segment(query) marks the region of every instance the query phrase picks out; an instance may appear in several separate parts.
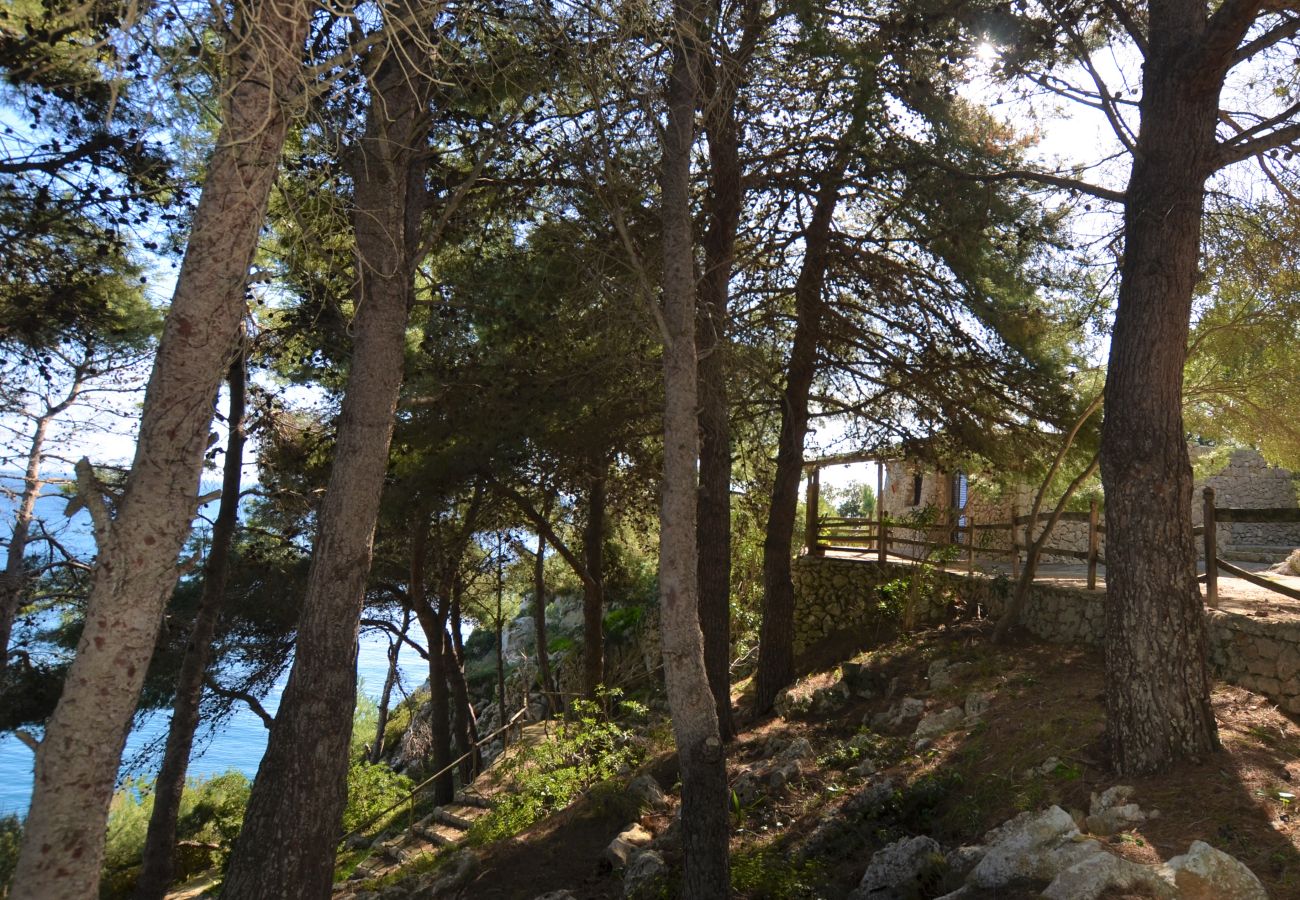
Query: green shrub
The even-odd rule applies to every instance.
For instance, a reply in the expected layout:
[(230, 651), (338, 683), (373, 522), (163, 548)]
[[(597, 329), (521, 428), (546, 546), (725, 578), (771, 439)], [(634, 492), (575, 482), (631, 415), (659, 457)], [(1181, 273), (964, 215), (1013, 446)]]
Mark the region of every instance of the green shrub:
[(363, 761), (351, 765), (348, 775), (348, 799), (343, 818), (343, 830), (347, 832), (368, 823), (371, 818), (408, 795), (414, 785), (410, 778), (399, 774), (382, 764), (372, 765)]
[[(517, 834), (551, 812), (565, 807), (585, 791), (616, 776), (619, 771), (638, 765), (644, 757), (645, 749), (630, 730), (619, 724), (619, 718), (643, 718), (647, 710), (641, 704), (621, 699), (621, 691), (603, 689), (598, 701), (575, 700), (554, 738), (531, 747), (511, 758), (505, 765), (514, 779), (517, 790), (504, 796), (495, 809), (475, 822), (469, 837), (470, 843), (481, 844)], [(604, 708), (609, 708), (613, 715), (606, 715)]]
[(771, 848), (733, 855), (730, 868), (732, 889), (735, 894), (754, 900), (790, 900), (823, 896), (818, 890), (826, 876), (822, 868), (815, 860), (796, 864), (784, 854)]
[(22, 833), (22, 824), (16, 815), (0, 817), (0, 896), (5, 896), (16, 865)]

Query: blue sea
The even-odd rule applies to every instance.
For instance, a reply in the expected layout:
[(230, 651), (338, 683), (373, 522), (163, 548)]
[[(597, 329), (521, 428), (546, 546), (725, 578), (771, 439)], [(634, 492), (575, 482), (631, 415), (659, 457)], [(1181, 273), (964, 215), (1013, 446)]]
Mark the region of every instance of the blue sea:
[[(201, 726), (189, 769), (189, 776), (205, 776), (237, 770), (252, 778), (255, 774), (266, 744), (267, 731), (258, 717), (241, 704), (237, 704), (238, 710), (215, 734)], [(24, 817), (29, 804), (33, 778), (33, 753), (13, 735), (0, 735), (0, 815), (16, 814)], [(372, 632), (362, 634), (359, 647), (358, 674), (362, 692), (376, 700), (382, 689), (388, 666), (387, 654), (388, 642), (382, 633)], [(155, 712), (129, 735), (124, 759), (128, 760), (166, 732), (171, 710)], [(427, 664), (407, 647), (399, 658), (403, 686), (409, 692), (422, 684), (427, 676)], [(287, 673), (262, 702), (268, 712), (275, 714)], [(145, 770), (121, 774), (152, 776), (157, 765), (155, 758)], [(395, 690), (393, 700), (394, 706), (402, 695)]]

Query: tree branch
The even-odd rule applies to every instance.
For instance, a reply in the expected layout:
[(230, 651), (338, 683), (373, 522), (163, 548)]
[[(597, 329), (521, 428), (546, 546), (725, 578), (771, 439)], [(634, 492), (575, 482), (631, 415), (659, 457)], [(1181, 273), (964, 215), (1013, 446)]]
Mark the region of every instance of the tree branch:
[(248, 692), (225, 688), (217, 683), (213, 678), (207, 677), (204, 684), (216, 695), (244, 702), (252, 712), (260, 718), (265, 728), (269, 730), (273, 726), (274, 719), (266, 710), (257, 698)]

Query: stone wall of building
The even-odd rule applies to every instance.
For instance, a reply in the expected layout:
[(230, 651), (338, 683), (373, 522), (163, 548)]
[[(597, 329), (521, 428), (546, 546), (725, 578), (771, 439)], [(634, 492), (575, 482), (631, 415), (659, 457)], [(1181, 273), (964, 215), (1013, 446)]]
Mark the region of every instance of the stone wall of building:
[[(1233, 452), (1227, 465), (1215, 474), (1196, 483), (1193, 501), (1193, 523), (1198, 526), (1203, 522), (1202, 489), (1207, 486), (1215, 488), (1215, 506), (1225, 508), (1296, 508), (1300, 503), (1297, 498), (1297, 487), (1300, 477), (1285, 469), (1269, 465), (1259, 452), (1252, 449), (1240, 449)], [(1300, 547), (1300, 523), (1224, 523), (1217, 527), (1217, 542), (1221, 552), (1242, 552), (1253, 547)]]
[[(1295, 508), (1299, 505), (1300, 475), (1269, 464), (1258, 451), (1249, 448), (1235, 450), (1222, 470), (1194, 484), (1193, 526), (1203, 523), (1201, 493), (1206, 485), (1215, 488), (1218, 508)], [(930, 471), (912, 461), (898, 460), (887, 462), (883, 506), (888, 517), (905, 521), (930, 508), (951, 517), (951, 475)], [(1300, 523), (1221, 523), (1217, 530), (1219, 553), (1230, 558), (1281, 559), (1288, 549), (1300, 547)], [(971, 481), (966, 511), (975, 524), (1009, 523), (1013, 516), (1028, 514), (1034, 492), (1027, 486), (993, 496), (982, 491), (977, 477)], [(1048, 546), (1079, 553), (1088, 551), (1087, 521), (1060, 521), (1054, 529)], [(976, 548), (991, 552), (1010, 550), (1010, 529), (979, 529), (976, 534)], [(948, 528), (912, 529), (894, 527), (890, 533), (909, 540), (949, 541)], [(1046, 523), (1038, 522), (1029, 534), (1023, 525), (1018, 527), (1017, 537), (1021, 546), (1038, 537)], [(890, 548), (897, 555), (923, 556), (922, 551), (902, 544)], [(921, 503), (913, 504), (915, 475), (923, 477)], [(1043, 562), (1078, 562), (1077, 558), (1047, 554)], [(1105, 534), (1099, 540), (1101, 558), (1105, 558)], [(1043, 513), (1051, 513), (1051, 502), (1044, 504)]]
[[(914, 576), (917, 568), (904, 564), (887, 564), (835, 558), (803, 557), (795, 562), (796, 616), (796, 654), (834, 631), (879, 628), (883, 619), (881, 585)], [(1216, 677), (1264, 695), (1289, 713), (1300, 713), (1300, 622), (1250, 617), (1206, 609), (1210, 659)], [(1035, 584), (1021, 616), (1021, 626), (1040, 639), (1054, 643), (1101, 646), (1105, 635), (1104, 592)], [(950, 598), (958, 598), (992, 618), (1000, 616), (1013, 587), (1007, 578), (973, 577), (931, 570), (924, 576), (931, 580), (931, 604), (922, 614), (931, 620), (943, 614)]]

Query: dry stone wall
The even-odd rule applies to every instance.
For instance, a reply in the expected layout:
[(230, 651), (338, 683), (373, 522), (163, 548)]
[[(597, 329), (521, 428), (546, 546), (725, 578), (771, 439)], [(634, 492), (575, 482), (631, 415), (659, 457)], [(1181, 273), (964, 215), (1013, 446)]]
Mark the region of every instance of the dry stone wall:
[[(886, 613), (881, 609), (881, 586), (915, 575), (917, 568), (902, 564), (806, 556), (796, 560), (793, 571), (796, 597), (796, 654), (823, 637), (839, 631), (879, 628)], [(1206, 620), (1210, 660), (1216, 677), (1267, 696), (1287, 712), (1300, 714), (1300, 622), (1251, 617), (1206, 609)], [(1035, 584), (1021, 616), (1021, 625), (1037, 638), (1055, 643), (1101, 646), (1105, 633), (1104, 592)], [(924, 577), (930, 579), (932, 601), (921, 617), (933, 620), (944, 614), (950, 598), (958, 598), (992, 618), (999, 617), (1013, 588), (1010, 580), (930, 570)]]
[[(1193, 508), (1193, 524), (1202, 524), (1201, 490), (1207, 486), (1214, 488), (1216, 506), (1223, 508), (1296, 508), (1300, 503), (1297, 499), (1297, 476), (1285, 469), (1269, 465), (1259, 452), (1252, 449), (1240, 449), (1233, 452), (1227, 465), (1221, 470), (1196, 484)], [(1217, 542), (1221, 552), (1249, 552), (1247, 548), (1264, 547), (1300, 547), (1300, 523), (1275, 524), (1257, 523), (1220, 523), (1217, 528)]]

